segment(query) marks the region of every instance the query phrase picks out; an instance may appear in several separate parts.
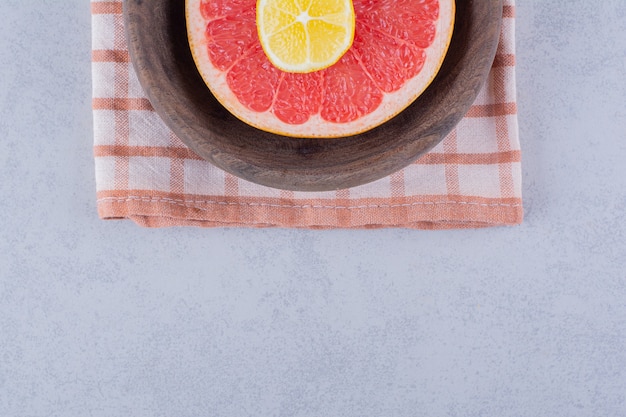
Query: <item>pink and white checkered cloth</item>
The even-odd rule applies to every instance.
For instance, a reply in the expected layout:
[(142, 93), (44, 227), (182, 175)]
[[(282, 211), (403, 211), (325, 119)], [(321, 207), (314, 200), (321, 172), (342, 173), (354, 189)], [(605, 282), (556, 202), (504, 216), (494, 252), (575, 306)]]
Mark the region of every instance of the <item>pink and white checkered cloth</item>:
[(131, 219), (142, 226), (155, 227), (190, 225), (208, 227), (220, 226), (318, 228), (369, 228), (396, 227), (430, 229), (468, 228), (520, 224), (523, 214), (521, 195), (521, 156), (518, 135), (515, 80), (515, 57), (514, 40), (515, 0), (505, 0), (503, 25), (497, 55), (487, 82), (471, 109), (454, 130), (437, 147), (406, 168), (378, 181), (358, 187), (330, 192), (291, 192), (257, 185), (228, 174), (195, 155), (169, 130), (154, 111), (137, 80), (129, 58), (124, 32), (121, 0), (104, 1), (92, 0), (92, 37), (94, 141), (98, 212), (102, 219)]

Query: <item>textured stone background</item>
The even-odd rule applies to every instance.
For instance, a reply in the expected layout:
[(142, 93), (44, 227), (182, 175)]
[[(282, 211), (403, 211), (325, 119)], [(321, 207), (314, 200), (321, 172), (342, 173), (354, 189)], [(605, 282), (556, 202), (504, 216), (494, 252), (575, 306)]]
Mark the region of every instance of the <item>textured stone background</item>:
[(626, 416), (626, 35), (626, 2), (577, 0), (518, 1), (518, 79), (526, 219), (521, 227), (470, 231), (427, 232), (398, 230), (348, 231), (141, 229), (128, 222), (102, 222), (96, 216), (90, 104), (90, 10), (88, 0), (4, 0), (0, 1), (0, 295), (0, 417), (295, 416)]

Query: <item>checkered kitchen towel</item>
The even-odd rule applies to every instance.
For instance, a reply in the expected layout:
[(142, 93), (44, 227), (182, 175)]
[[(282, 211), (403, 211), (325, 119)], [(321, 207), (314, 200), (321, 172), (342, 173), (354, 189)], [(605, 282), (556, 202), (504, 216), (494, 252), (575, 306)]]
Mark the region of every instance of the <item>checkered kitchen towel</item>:
[(395, 227), (430, 229), (467, 228), (517, 224), (522, 221), (521, 172), (515, 89), (514, 0), (505, 0), (504, 21), (497, 55), (487, 83), (467, 115), (442, 143), (407, 168), (370, 184), (332, 192), (301, 192), (283, 191), (254, 184), (225, 173), (191, 152), (164, 124), (153, 110), (138, 82), (129, 59), (123, 28), (122, 0), (104, 1), (92, 0), (94, 146), (98, 212), (102, 219), (131, 219), (142, 226), (155, 227), (191, 225), (209, 227), (218, 226), (320, 228), (362, 228)]

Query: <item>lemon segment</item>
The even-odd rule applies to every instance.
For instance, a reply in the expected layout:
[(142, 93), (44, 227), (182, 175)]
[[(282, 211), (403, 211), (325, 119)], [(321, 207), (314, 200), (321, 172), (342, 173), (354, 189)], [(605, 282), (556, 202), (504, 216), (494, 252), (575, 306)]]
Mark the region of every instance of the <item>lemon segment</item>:
[(332, 66), (348, 51), (354, 39), (355, 23), (355, 16), (352, 0), (258, 0), (256, 14), (257, 29), (261, 45), (270, 62), (278, 68), (286, 72), (303, 73), (313, 72)]

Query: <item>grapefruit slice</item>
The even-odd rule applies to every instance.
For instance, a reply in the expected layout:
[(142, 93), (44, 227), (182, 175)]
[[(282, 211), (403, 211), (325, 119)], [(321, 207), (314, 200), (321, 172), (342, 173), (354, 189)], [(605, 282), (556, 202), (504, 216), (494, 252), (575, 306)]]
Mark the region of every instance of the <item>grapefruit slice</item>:
[[(203, 79), (216, 98), (234, 115), (243, 121), (262, 130), (293, 137), (341, 137), (365, 132), (392, 118), (412, 103), (430, 84), (439, 70), (451, 40), (454, 23), (455, 5), (454, 0), (353, 0), (355, 19), (354, 38), (350, 47), (336, 63), (322, 70), (305, 73), (286, 72), (271, 63), (258, 37), (256, 0), (186, 0), (186, 16), (189, 42), (194, 60)], [(325, 0), (294, 0), (300, 4)]]

